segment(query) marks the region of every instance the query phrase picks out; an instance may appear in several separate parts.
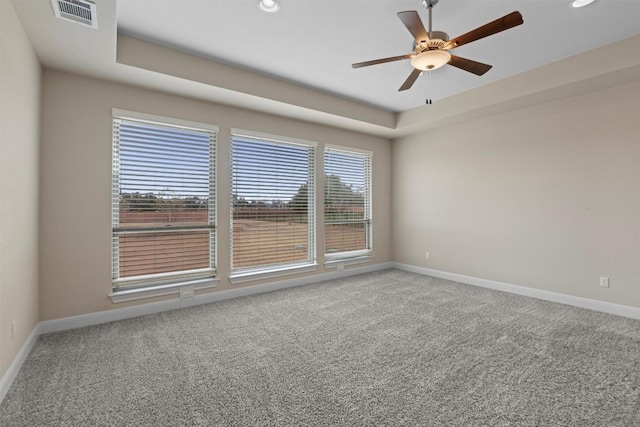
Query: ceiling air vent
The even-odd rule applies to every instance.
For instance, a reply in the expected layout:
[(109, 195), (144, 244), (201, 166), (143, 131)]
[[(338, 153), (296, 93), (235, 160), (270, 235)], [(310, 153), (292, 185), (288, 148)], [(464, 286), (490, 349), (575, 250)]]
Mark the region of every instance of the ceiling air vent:
[(55, 16), (91, 27), (97, 29), (97, 24), (96, 5), (92, 1), (84, 0), (51, 0), (54, 10)]

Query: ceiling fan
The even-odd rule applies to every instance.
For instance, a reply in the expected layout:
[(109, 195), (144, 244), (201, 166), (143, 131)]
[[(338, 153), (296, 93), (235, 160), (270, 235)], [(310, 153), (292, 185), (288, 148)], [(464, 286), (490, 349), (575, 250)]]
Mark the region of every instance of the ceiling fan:
[(516, 11), (484, 25), (451, 40), (445, 32), (439, 31), (432, 31), (432, 10), (439, 0), (423, 0), (423, 5), (429, 10), (429, 32), (426, 31), (417, 11), (404, 11), (397, 14), (400, 19), (415, 39), (413, 49), (414, 53), (351, 64), (353, 68), (359, 68), (384, 63), (407, 59), (411, 59), (411, 64), (414, 69), (398, 91), (410, 89), (414, 83), (423, 71), (436, 69), (448, 64), (480, 76), (490, 70), (493, 66), (450, 54), (449, 51), (463, 45), (520, 25), (524, 22), (521, 14)]

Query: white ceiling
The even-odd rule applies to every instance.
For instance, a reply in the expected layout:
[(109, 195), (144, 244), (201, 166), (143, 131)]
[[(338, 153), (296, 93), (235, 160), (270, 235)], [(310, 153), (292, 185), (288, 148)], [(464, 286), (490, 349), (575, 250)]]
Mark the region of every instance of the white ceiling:
[(462, 120), (467, 120), (639, 79), (640, 68), (640, 0), (597, 0), (593, 5), (575, 11), (567, 0), (440, 0), (434, 12), (435, 29), (446, 29), (452, 38), (517, 9), (523, 13), (525, 24), (454, 50), (457, 55), (495, 65), (483, 78), (447, 66), (433, 72), (431, 83), (433, 105), (424, 105), (427, 79), (423, 76), (409, 92), (396, 91), (412, 69), (407, 61), (352, 70), (351, 63), (409, 52), (412, 38), (395, 14), (401, 10), (418, 10), (424, 20), (428, 17), (419, 0), (281, 0), (281, 10), (273, 16), (260, 11), (255, 0), (97, 0), (98, 30), (54, 17), (51, 0), (10, 0), (43, 67), (108, 80), (182, 96), (392, 138)]
[[(428, 13), (419, 0), (278, 0), (281, 7), (279, 13), (269, 14), (257, 9), (258, 0), (117, 0), (117, 32), (313, 88), (394, 112), (404, 111), (424, 105), (428, 81), (425, 73), (409, 91), (397, 91), (412, 69), (408, 60), (357, 69), (351, 69), (351, 63), (410, 53), (413, 39), (396, 15), (401, 10), (417, 10), (427, 27)], [(640, 33), (640, 0), (597, 0), (592, 5), (579, 9), (571, 8), (571, 0), (440, 0), (434, 9), (434, 30), (444, 30), (452, 38), (518, 9), (524, 17), (523, 25), (455, 49), (456, 55), (494, 65), (488, 73), (480, 77), (449, 66), (433, 71), (429, 86), (431, 97), (436, 101)]]

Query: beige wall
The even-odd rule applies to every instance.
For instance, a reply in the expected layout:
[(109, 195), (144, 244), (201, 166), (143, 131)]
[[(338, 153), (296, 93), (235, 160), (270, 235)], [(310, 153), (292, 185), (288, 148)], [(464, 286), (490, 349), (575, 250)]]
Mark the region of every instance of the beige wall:
[[(393, 211), (394, 261), (407, 264), (631, 306), (640, 307), (640, 81), (507, 113), (437, 129), (393, 141)], [(599, 276), (610, 276), (610, 289), (599, 287)]]
[[(38, 185), (40, 97), (40, 65), (10, 2), (3, 0), (0, 4), (0, 209), (0, 376), (5, 372), (38, 322)], [(15, 321), (16, 327), (15, 337), (11, 338), (11, 324)]]
[[(111, 109), (116, 108), (218, 125), (218, 269), (220, 280), (217, 291), (263, 283), (229, 284), (229, 131), (233, 127), (317, 141), (320, 149), (327, 143), (373, 150), (374, 263), (392, 261), (589, 298), (640, 307), (640, 81), (459, 124), (430, 130), (393, 141), (315, 124), (210, 103), (51, 70), (42, 72), (10, 2), (0, 2), (2, 27), (0, 121), (0, 309), (0, 374), (5, 371), (37, 322), (157, 301), (165, 297), (113, 305), (107, 296), (110, 292)], [(597, 285), (599, 276), (610, 276), (611, 287), (605, 290)], [(322, 222), (318, 224), (318, 254), (323, 253)], [(17, 321), (17, 337), (10, 339), (11, 324)], [(325, 271), (320, 263), (317, 274)]]
[[(229, 284), (230, 158), (230, 131), (232, 127), (317, 141), (321, 151), (325, 143), (356, 147), (373, 151), (373, 177), (374, 263), (391, 261), (390, 177), (391, 171), (391, 146), (389, 140), (255, 112), (242, 110), (45, 69), (43, 76), (41, 231), (41, 290), (40, 321), (48, 320), (156, 301), (152, 299), (114, 305), (107, 296), (111, 288), (110, 265), (110, 229), (112, 108), (116, 108), (218, 125), (220, 129), (218, 141), (218, 272), (221, 279), (216, 291), (241, 286)], [(318, 253), (323, 253), (323, 225), (318, 223)], [(316, 272), (325, 272), (321, 264)]]

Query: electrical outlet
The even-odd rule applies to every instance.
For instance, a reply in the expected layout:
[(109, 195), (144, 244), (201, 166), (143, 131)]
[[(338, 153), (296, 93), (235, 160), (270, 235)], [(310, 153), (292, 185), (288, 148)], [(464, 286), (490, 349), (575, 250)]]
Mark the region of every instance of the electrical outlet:
[(600, 277), (600, 287), (603, 287), (608, 288), (609, 286), (609, 278), (607, 277)]
[(11, 338), (13, 339), (15, 337), (16, 331), (16, 321), (12, 321), (11, 326)]
[(430, 258), (430, 253), (428, 252), (424, 253), (426, 254), (426, 259), (429, 260)]

